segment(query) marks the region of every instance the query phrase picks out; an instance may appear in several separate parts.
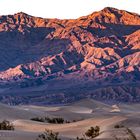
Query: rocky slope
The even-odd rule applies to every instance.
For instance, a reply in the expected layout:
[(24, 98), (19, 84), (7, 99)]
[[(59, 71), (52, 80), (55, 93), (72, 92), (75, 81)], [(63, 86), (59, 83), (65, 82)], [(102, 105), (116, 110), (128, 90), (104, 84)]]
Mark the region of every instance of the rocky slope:
[[(95, 12), (87, 16), (81, 17), (77, 19), (64, 20), (54, 19), (45, 19), (31, 16), (21, 12), (14, 15), (0, 16), (0, 81), (1, 87), (12, 88), (13, 91), (1, 92), (1, 100), (5, 102), (11, 101), (11, 94), (14, 95), (12, 102), (14, 102), (16, 97), (21, 98), (21, 104), (24, 93), (20, 95), (18, 94), (21, 90), (28, 92), (26, 98), (32, 94), (36, 93), (35, 95), (44, 100), (47, 98), (53, 102), (62, 103), (69, 102), (81, 98), (90, 97), (102, 100), (133, 101), (132, 102), (140, 101), (140, 32), (140, 16), (134, 13), (133, 13), (108, 7), (98, 12)], [(5, 100), (5, 96), (9, 96), (9, 100)], [(15, 89), (18, 89), (17, 94)], [(42, 89), (42, 86), (46, 88)]]

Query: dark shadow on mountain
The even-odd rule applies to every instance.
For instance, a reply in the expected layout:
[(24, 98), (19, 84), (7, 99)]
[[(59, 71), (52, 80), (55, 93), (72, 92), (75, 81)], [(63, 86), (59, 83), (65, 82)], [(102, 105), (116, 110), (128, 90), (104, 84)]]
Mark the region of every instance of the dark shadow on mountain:
[(129, 25), (115, 24), (103, 23), (103, 24), (106, 28), (107, 29), (94, 28), (90, 27), (86, 28), (83, 29), (85, 29), (89, 32), (90, 32), (94, 35), (100, 37), (108, 37), (113, 35), (117, 35), (115, 36), (120, 37), (125, 36), (131, 34), (139, 29), (140, 29), (140, 25)]
[(0, 32), (0, 71), (3, 71), (7, 69), (15, 67), (20, 64), (24, 64), (36, 61), (41, 59), (42, 57), (47, 56), (52, 54), (54, 55), (59, 53), (63, 50), (71, 43), (70, 40), (66, 39), (52, 38), (54, 39), (46, 38), (47, 36), (48, 35), (56, 29), (52, 28), (48, 28), (44, 27), (31, 28), (27, 27), (23, 29), (25, 30), (21, 32), (20, 32), (17, 30), (10, 31)]
[(127, 48), (128, 49), (124, 49), (123, 53), (121, 50), (116, 50), (114, 51), (122, 57), (133, 54), (140, 51), (140, 49), (134, 49), (134, 50)]
[[(103, 24), (106, 28), (107, 29), (94, 28), (90, 27), (86, 28), (82, 28), (81, 26), (81, 28), (86, 30), (91, 33), (92, 33), (93, 36), (98, 36), (99, 38), (106, 37), (108, 38), (113, 42), (109, 43), (103, 43), (98, 41), (93, 43), (97, 46), (95, 47), (104, 48), (108, 47), (110, 48), (114, 48), (114, 49), (118, 55), (119, 54), (122, 57), (127, 55), (132, 54), (140, 50), (136, 49), (138, 50), (132, 50), (129, 48), (133, 47), (129, 45), (125, 40), (125, 36), (129, 35), (137, 31), (138, 30), (140, 30), (140, 25), (129, 25), (115, 24), (103, 23)], [(123, 47), (125, 47), (128, 46), (124, 51), (122, 51)], [(117, 40), (112, 36), (116, 36), (118, 38)], [(121, 40), (121, 45), (118, 41), (118, 40), (119, 39)], [(117, 47), (114, 45), (117, 44)], [(119, 47), (120, 49), (117, 48)]]

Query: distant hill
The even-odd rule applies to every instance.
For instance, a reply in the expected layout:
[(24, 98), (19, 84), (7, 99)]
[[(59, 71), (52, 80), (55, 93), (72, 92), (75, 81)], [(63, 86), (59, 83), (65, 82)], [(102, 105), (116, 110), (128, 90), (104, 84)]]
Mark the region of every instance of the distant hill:
[(5, 90), (0, 91), (0, 101), (12, 104), (33, 103), (41, 104), (66, 103), (88, 97), (100, 100), (108, 100), (120, 102), (140, 102), (140, 15), (117, 9), (108, 7), (98, 12), (95, 12), (87, 16), (84, 16), (77, 19), (64, 20), (56, 19), (45, 19), (31, 16), (22, 12), (12, 15), (0, 16), (0, 87)]

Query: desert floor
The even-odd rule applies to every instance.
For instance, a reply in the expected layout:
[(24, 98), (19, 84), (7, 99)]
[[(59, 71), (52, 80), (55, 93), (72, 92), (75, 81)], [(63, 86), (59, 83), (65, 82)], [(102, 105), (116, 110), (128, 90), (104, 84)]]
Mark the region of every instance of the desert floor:
[[(128, 137), (125, 127), (130, 128), (136, 135), (139, 140), (140, 138), (140, 104), (120, 104), (110, 105), (99, 102), (94, 100), (89, 99), (85, 99), (74, 103), (63, 106), (35, 106), (31, 105), (25, 106), (15, 106), (13, 107), (1, 104), (0, 105), (0, 119), (1, 121), (5, 119), (13, 123), (15, 127), (15, 131), (0, 131), (0, 140), (36, 140), (37, 136), (43, 132), (47, 129), (52, 130), (55, 132), (59, 132), (59, 136), (64, 140), (76, 139), (77, 136), (82, 136), (86, 130), (92, 126), (96, 126), (96, 125), (100, 126), (101, 130), (100, 135), (94, 139), (99, 140), (115, 140), (115, 136), (121, 138)], [(57, 124), (53, 124), (31, 121), (30, 119), (34, 117), (46, 117), (44, 116), (55, 117), (62, 117), (66, 120), (71, 121), (71, 123)], [(125, 126), (124, 128), (113, 128), (117, 124), (121, 124)], [(74, 119), (77, 122), (72, 122)]]

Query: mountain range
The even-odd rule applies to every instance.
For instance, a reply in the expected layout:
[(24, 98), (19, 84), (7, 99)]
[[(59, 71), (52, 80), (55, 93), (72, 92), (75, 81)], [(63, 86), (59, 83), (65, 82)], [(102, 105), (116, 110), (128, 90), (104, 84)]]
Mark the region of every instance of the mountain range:
[(0, 16), (0, 101), (5, 103), (14, 104), (43, 104), (66, 103), (85, 98), (93, 98), (99, 100), (115, 102), (140, 102), (140, 15), (122, 10), (114, 9), (116, 8), (107, 7), (102, 10), (76, 19), (47, 19), (31, 16), (22, 12), (12, 15)]

